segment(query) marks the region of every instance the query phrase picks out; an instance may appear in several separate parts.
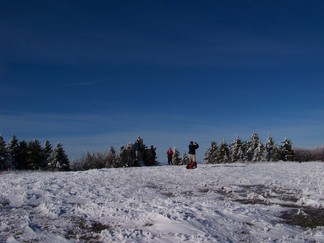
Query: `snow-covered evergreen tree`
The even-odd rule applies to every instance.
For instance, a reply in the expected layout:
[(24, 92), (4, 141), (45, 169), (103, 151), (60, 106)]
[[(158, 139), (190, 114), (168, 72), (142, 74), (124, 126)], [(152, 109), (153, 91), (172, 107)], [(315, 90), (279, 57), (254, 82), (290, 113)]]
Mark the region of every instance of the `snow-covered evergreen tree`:
[(226, 140), (222, 140), (222, 141), (219, 146), (217, 150), (217, 155), (216, 159), (217, 163), (228, 163), (229, 161), (229, 149), (228, 144), (224, 141)]
[(118, 158), (118, 161), (119, 167), (127, 167), (134, 166), (134, 161), (136, 160), (135, 151), (133, 148), (133, 144), (127, 144), (129, 145), (120, 147)]
[(281, 159), (284, 161), (293, 161), (295, 160), (295, 156), (294, 152), (292, 148), (292, 144), (290, 140), (286, 138), (285, 138), (280, 147)]
[(244, 160), (243, 159), (244, 154), (243, 151), (243, 143), (241, 139), (237, 136), (234, 140), (232, 144), (230, 146), (230, 162), (235, 162)]
[(172, 165), (180, 165), (181, 163), (180, 153), (177, 148), (174, 148), (172, 160)]
[(48, 168), (53, 171), (70, 171), (69, 160), (63, 148), (62, 144), (58, 143), (56, 147), (53, 150), (50, 156), (49, 157), (49, 161)]
[(7, 163), (6, 165), (7, 161), (7, 155), (6, 144), (2, 136), (0, 134), (0, 171), (7, 170), (8, 168)]
[(264, 161), (264, 145), (260, 142), (258, 145), (258, 146), (254, 152), (253, 161), (255, 162)]
[(280, 149), (277, 145), (275, 146), (274, 147), (272, 153), (272, 161), (276, 161), (274, 162), (281, 160), (281, 153)]
[(252, 134), (249, 140), (248, 140), (246, 149), (245, 154), (245, 160), (254, 162), (261, 161), (263, 158), (264, 151), (264, 147), (259, 138), (258, 134), (256, 133), (252, 133)]
[(273, 158), (273, 152), (275, 148), (275, 145), (272, 137), (270, 135), (267, 139), (265, 147), (266, 153), (266, 160), (269, 161), (274, 161)]
[(217, 159), (218, 146), (216, 142), (217, 141), (212, 141), (209, 148), (205, 151), (204, 156), (205, 154), (204, 162), (205, 160), (207, 164), (211, 164), (216, 163)]
[(189, 162), (189, 158), (186, 152), (184, 152), (182, 157), (181, 160), (181, 164), (183, 165), (187, 165)]
[(44, 159), (46, 166), (47, 167), (50, 162), (49, 159), (53, 151), (53, 150), (52, 146), (48, 140), (46, 140), (44, 145), (43, 152)]

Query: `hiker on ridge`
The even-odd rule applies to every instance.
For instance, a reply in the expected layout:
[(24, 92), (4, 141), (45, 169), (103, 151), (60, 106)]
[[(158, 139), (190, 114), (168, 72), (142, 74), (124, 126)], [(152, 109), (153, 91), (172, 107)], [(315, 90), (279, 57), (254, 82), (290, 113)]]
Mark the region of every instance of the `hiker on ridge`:
[(200, 148), (199, 147), (198, 143), (196, 141), (195, 143), (192, 141), (190, 141), (189, 148), (189, 162), (196, 162), (196, 149)]

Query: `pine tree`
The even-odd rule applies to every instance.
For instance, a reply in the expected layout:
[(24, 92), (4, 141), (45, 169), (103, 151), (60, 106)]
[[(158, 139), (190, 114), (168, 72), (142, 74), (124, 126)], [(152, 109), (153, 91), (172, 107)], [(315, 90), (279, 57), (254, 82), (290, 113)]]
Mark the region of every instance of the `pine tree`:
[(49, 159), (53, 151), (53, 150), (52, 146), (48, 140), (46, 140), (44, 146), (43, 153), (44, 159), (46, 166), (46, 170), (47, 168), (49, 163)]
[(42, 147), (39, 141), (37, 140), (32, 140), (34, 141), (30, 141), (27, 146), (27, 160), (26, 169), (33, 170), (39, 170), (45, 167), (45, 163), (43, 154)]
[(229, 150), (228, 145), (225, 141), (224, 139), (220, 144), (218, 148), (217, 153), (216, 161), (219, 163), (225, 163), (229, 162)]
[(262, 143), (260, 142), (257, 147), (255, 151), (254, 152), (253, 161), (256, 162), (263, 161), (264, 159), (264, 147)]
[(180, 153), (177, 149), (178, 148), (174, 148), (172, 160), (172, 165), (179, 165), (181, 164)]
[(7, 166), (7, 155), (6, 144), (2, 136), (0, 134), (0, 171), (6, 170), (8, 169)]
[(243, 149), (243, 143), (241, 139), (237, 136), (233, 142), (230, 147), (230, 162), (235, 162), (244, 160), (243, 159), (243, 154), (244, 156)]
[(133, 148), (133, 144), (129, 144), (126, 146), (122, 146), (119, 151), (118, 161), (119, 167), (127, 167), (134, 166), (134, 161), (136, 160), (135, 151)]
[(156, 153), (156, 148), (152, 145), (151, 144), (150, 148), (145, 148), (143, 156), (143, 161), (145, 166), (153, 166), (158, 165)]
[(243, 141), (242, 148), (243, 155), (242, 156), (242, 161), (245, 162), (249, 161), (248, 158), (248, 141)]
[(211, 164), (216, 163), (217, 159), (218, 146), (216, 142), (217, 141), (212, 141), (209, 148), (205, 151), (205, 156), (204, 160), (205, 160), (207, 164)]
[(272, 153), (272, 161), (273, 161), (275, 162), (280, 160), (281, 158), (281, 152), (279, 147), (278, 146), (274, 146)]
[(49, 169), (55, 171), (70, 171), (69, 160), (64, 150), (62, 145), (59, 142), (56, 147), (53, 150), (49, 158)]
[(260, 161), (263, 159), (264, 147), (261, 142), (258, 135), (259, 134), (253, 133), (250, 138), (248, 142), (247, 141), (247, 146), (245, 154), (246, 158), (244, 158), (248, 161), (254, 161), (252, 162)]
[(18, 162), (19, 163), (17, 159), (19, 151), (19, 146), (18, 141), (15, 135), (13, 135), (7, 146), (7, 163), (10, 167), (11, 169), (15, 169), (19, 166)]
[(295, 160), (295, 156), (294, 152), (292, 148), (292, 144), (291, 141), (286, 138), (285, 138), (280, 147), (281, 157), (282, 160), (285, 161), (293, 161)]
[(25, 142), (24, 140), (19, 142), (19, 150), (17, 158), (18, 164), (17, 170), (26, 170), (27, 168), (28, 149), (28, 145), (26, 141)]
[(273, 161), (273, 153), (275, 146), (273, 139), (270, 135), (267, 139), (265, 147), (266, 153), (266, 160), (269, 161)]
[(181, 164), (183, 165), (187, 165), (189, 162), (189, 158), (186, 152), (184, 152), (182, 157), (181, 160)]

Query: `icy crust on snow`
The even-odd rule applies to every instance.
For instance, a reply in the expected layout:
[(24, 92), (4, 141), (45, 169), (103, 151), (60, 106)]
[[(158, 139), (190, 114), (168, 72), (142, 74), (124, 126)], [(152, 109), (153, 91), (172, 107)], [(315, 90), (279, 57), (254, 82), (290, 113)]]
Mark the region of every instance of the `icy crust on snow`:
[(324, 184), (324, 163), (317, 162), (305, 163), (275, 163), (200, 165), (194, 170), (188, 170), (181, 166), (168, 166), (93, 170), (81, 172), (19, 172), (1, 173), (0, 216), (0, 242), (155, 242), (298, 242), (324, 242), (324, 227), (305, 228), (286, 224), (278, 215), (289, 207), (299, 207), (324, 208), (323, 188)]

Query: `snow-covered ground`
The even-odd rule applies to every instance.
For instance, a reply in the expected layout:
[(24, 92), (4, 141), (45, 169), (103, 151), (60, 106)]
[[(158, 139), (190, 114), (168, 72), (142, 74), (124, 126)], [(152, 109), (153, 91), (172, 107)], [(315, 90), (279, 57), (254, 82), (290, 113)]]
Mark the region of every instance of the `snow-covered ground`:
[[(324, 197), (323, 193), (324, 183), (324, 162), (299, 163), (280, 162), (275, 163), (200, 165), (195, 170), (188, 170), (183, 166), (166, 166), (93, 170), (81, 172), (5, 172), (0, 174), (0, 242), (184, 242), (324, 242), (324, 226), (317, 226), (311, 219), (323, 220)], [(292, 225), (300, 219), (310, 221), (311, 228)]]

